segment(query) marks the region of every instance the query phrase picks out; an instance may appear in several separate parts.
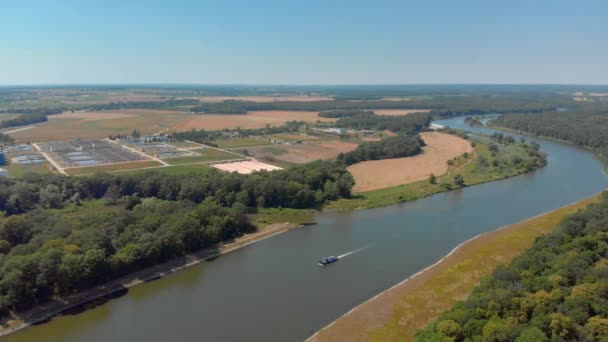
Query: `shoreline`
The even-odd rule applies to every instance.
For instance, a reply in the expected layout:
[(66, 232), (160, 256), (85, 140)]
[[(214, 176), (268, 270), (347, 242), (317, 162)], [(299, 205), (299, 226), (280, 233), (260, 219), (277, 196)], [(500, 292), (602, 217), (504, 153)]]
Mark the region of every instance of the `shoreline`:
[(313, 224), (298, 224), (286, 222), (271, 224), (254, 233), (248, 234), (229, 242), (206, 248), (198, 252), (185, 255), (158, 265), (151, 266), (138, 271), (110, 281), (95, 287), (75, 293), (63, 299), (44, 304), (26, 311), (21, 314), (7, 318), (0, 322), (0, 337), (14, 333), (33, 325), (41, 324), (67, 311), (81, 306), (85, 306), (93, 301), (108, 297), (126, 290), (132, 287), (154, 281), (205, 261), (209, 261), (221, 256), (285, 232)]
[[(455, 247), (447, 254), (435, 262), (394, 285), (359, 304), (330, 323), (318, 330), (304, 341), (309, 342), (317, 342), (323, 340), (331, 341), (337, 340), (335, 335), (327, 331), (340, 324), (348, 324), (344, 322), (351, 318), (357, 322), (359, 329), (366, 329), (360, 324), (367, 317), (375, 316), (376, 320), (378, 315), (383, 316), (384, 321), (372, 328), (379, 328), (386, 324), (392, 316), (393, 306), (402, 298), (412, 293), (419, 288), (424, 287), (425, 283), (432, 279), (442, 271), (446, 271), (449, 267), (458, 262), (457, 254), (465, 252), (465, 249), (481, 239), (491, 239), (500, 237), (501, 233), (507, 232), (511, 229), (516, 229), (521, 225), (568, 209), (575, 208), (580, 205), (586, 205), (595, 201), (605, 191), (603, 191), (586, 198), (563, 206), (509, 225), (503, 226), (493, 230), (481, 233), (459, 244)], [(351, 336), (344, 339), (351, 340), (367, 340), (368, 334), (372, 329), (356, 332), (352, 332), (352, 326), (349, 326), (351, 330)], [(390, 318), (386, 314), (379, 313), (372, 307), (374, 304), (382, 305), (384, 309), (388, 309), (391, 313)], [(398, 296), (398, 298), (389, 298), (391, 295)], [(396, 294), (400, 289), (404, 293)], [(321, 336), (328, 333), (327, 337)], [(407, 285), (412, 285), (409, 289)], [(360, 317), (352, 318), (357, 315)]]

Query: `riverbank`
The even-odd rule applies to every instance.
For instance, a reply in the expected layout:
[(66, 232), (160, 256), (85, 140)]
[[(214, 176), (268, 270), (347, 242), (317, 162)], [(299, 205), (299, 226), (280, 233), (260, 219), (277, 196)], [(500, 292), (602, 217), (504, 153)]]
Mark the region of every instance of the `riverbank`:
[(553, 230), (562, 219), (591, 203), (599, 200), (599, 194), (584, 200), (526, 220), (521, 222), (479, 235), (461, 244), (434, 264), (415, 274), (389, 289), (358, 306), (310, 337), (307, 341), (360, 341), (413, 340), (417, 331), (459, 301), (467, 298), (469, 294), (479, 283), (482, 278), (490, 274), (497, 266), (506, 264), (529, 247), (538, 236)]
[[(471, 139), (475, 146), (473, 153), (466, 153), (455, 158), (448, 165), (447, 172), (441, 175), (436, 175), (436, 180), (433, 184), (427, 179), (410, 183), (387, 188), (354, 194), (352, 198), (333, 201), (324, 207), (324, 210), (341, 210), (345, 211), (376, 208), (412, 201), (438, 193), (508, 178), (534, 171), (539, 168), (530, 170), (507, 166), (503, 163), (500, 167), (492, 167), (492, 160), (504, 160), (517, 156), (527, 162), (530, 158), (526, 150), (521, 147), (516, 143), (508, 145), (501, 145), (495, 157), (489, 149), (490, 139), (479, 137)], [(460, 173), (464, 180), (464, 184), (454, 184), (453, 176)], [(486, 166), (480, 165), (479, 159), (485, 160)]]
[(87, 304), (125, 292), (132, 287), (161, 278), (205, 261), (211, 260), (238, 249), (290, 230), (298, 228), (311, 223), (304, 224), (285, 222), (283, 223), (273, 223), (254, 233), (245, 235), (232, 241), (227, 242), (172, 260), (168, 262), (150, 267), (117, 279), (91, 289), (79, 292), (57, 301), (51, 302), (13, 316), (0, 322), (0, 336), (4, 336), (36, 324), (45, 322), (62, 313), (72, 309), (84, 307), (86, 309)]

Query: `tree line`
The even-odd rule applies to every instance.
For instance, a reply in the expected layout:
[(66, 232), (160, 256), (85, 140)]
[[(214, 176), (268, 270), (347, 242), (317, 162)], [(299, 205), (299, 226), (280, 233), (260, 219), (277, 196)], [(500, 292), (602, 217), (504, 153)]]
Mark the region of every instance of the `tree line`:
[(492, 121), (492, 125), (523, 131), (536, 135), (569, 141), (579, 146), (588, 147), (598, 149), (608, 146), (608, 109), (593, 111), (580, 110), (529, 114), (505, 114)]
[(506, 266), (499, 267), (477, 287), (466, 301), (458, 303), (417, 334), (417, 341), (608, 341), (608, 195), (604, 193), (601, 203), (590, 205), (585, 209), (569, 217), (552, 232), (537, 239), (531, 248)]
[(357, 129), (358, 130), (388, 130), (400, 134), (412, 134), (424, 130), (429, 126), (431, 119), (429, 113), (413, 113), (408, 115), (400, 116), (377, 115), (367, 111), (333, 111), (318, 113), (323, 117), (336, 117), (340, 118), (335, 123), (336, 127)]
[(235, 129), (207, 130), (202, 129), (198, 130), (193, 129), (189, 131), (177, 132), (172, 132), (170, 135), (171, 138), (179, 141), (188, 140), (210, 145), (214, 145), (214, 141), (219, 140), (228, 136), (246, 137), (253, 136), (261, 136), (271, 134), (291, 133), (298, 132), (301, 126), (305, 125), (306, 123), (302, 121), (290, 121), (281, 126), (272, 126), (268, 125), (264, 128), (256, 129), (243, 129), (239, 128)]
[(368, 142), (361, 144), (353, 151), (338, 154), (337, 159), (347, 165), (351, 165), (360, 162), (368, 160), (375, 160), (413, 156), (422, 152), (422, 148), (425, 144), (418, 134), (413, 135), (403, 135), (389, 138), (376, 142)]

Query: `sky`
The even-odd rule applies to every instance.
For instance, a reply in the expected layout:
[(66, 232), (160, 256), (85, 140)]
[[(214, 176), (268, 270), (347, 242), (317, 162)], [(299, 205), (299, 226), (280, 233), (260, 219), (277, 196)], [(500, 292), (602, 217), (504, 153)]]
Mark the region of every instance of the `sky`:
[(608, 1), (514, 0), (452, 1), (386, 1), (292, 0), (272, 1), (242, 0), (207, 1), (100, 0), (60, 1), (0, 0), (0, 85), (43, 84), (111, 84), (134, 83), (211, 84), (426, 84), (449, 83), (523, 83), (608, 84)]

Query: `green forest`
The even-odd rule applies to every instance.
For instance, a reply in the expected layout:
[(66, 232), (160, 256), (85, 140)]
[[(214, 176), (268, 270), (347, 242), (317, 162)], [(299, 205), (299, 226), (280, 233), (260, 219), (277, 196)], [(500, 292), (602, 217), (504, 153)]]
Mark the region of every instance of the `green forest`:
[(157, 173), (114, 176), (103, 174), (81, 178), (30, 174), (21, 179), (0, 179), (0, 232), (0, 315), (7, 314), (9, 310), (21, 310), (97, 285), (114, 278), (255, 230), (249, 219), (249, 213), (255, 213), (256, 208), (315, 208), (330, 200), (350, 197), (354, 181), (342, 163), (319, 161), (283, 170), (243, 175), (213, 171), (203, 176), (174, 176)]
[(483, 280), (466, 301), (461, 302), (442, 314), (439, 318), (417, 334), (417, 341), (516, 341), (520, 342), (565, 341), (608, 341), (608, 194), (604, 193), (601, 203), (592, 205), (568, 218), (551, 233), (537, 239), (531, 248), (506, 266), (497, 268), (491, 276)]
[(360, 162), (368, 160), (374, 160), (405, 157), (413, 156), (422, 152), (422, 148), (425, 144), (418, 134), (414, 135), (403, 135), (389, 138), (376, 142), (368, 142), (361, 144), (353, 151), (339, 154), (337, 158), (338, 160), (343, 162), (347, 165), (351, 165)]

